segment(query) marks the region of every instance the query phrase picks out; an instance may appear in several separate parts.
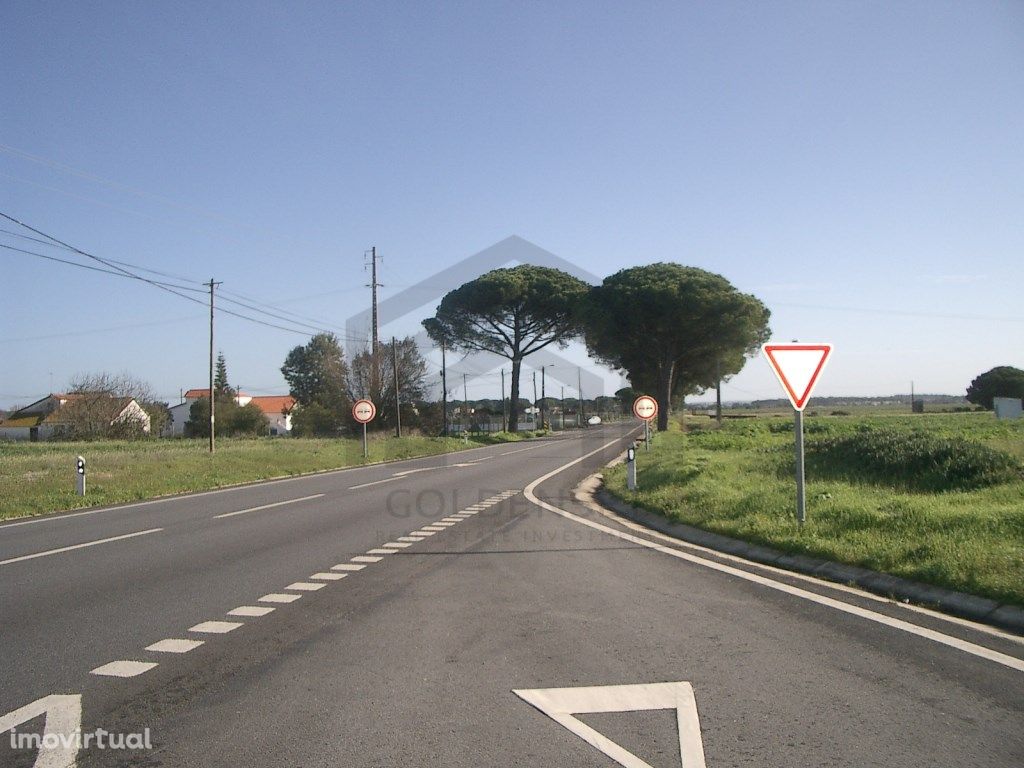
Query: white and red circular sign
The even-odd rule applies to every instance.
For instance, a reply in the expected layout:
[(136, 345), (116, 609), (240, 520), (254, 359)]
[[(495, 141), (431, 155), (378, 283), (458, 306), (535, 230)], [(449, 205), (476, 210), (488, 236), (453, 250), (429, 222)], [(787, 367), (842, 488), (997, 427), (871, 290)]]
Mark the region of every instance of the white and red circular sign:
[(360, 399), (353, 404), (352, 411), (353, 418), (359, 423), (364, 424), (368, 423), (374, 419), (376, 414), (376, 407), (373, 402), (367, 399)]
[(641, 395), (634, 401), (632, 409), (635, 416), (639, 419), (644, 421), (648, 421), (656, 417), (658, 412), (658, 403), (653, 397), (646, 395)]

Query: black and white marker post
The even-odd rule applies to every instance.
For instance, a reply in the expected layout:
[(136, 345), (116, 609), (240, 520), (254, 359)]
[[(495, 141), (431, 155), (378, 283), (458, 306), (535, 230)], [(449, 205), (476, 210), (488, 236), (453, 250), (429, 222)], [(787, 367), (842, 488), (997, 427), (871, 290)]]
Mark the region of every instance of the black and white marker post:
[(76, 491), (78, 496), (84, 496), (86, 488), (86, 466), (85, 459), (79, 455), (76, 461)]
[(803, 525), (806, 519), (805, 469), (803, 411), (820, 374), (832, 350), (831, 344), (824, 343), (802, 344), (795, 342), (788, 344), (770, 343), (762, 346), (762, 352), (782, 385), (794, 409), (796, 496), (796, 517), (799, 525)]
[(636, 451), (635, 442), (627, 448), (626, 456), (627, 460), (627, 487), (629, 491), (635, 491), (637, 487), (636, 478)]

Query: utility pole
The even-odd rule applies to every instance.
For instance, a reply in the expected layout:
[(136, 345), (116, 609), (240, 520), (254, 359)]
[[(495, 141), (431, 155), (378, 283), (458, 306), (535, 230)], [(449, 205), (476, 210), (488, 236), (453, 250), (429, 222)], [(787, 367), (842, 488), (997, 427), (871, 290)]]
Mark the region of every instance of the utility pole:
[(441, 376), (442, 386), (443, 427), (443, 434), (446, 438), (449, 432), (448, 417), (447, 385), (446, 382), (446, 345), (442, 340), (441, 344), (442, 362)]
[(464, 399), (463, 410), (465, 414), (465, 417), (463, 433), (465, 434), (468, 430), (469, 425), (468, 390), (467, 375), (464, 371), (463, 375), (464, 383)]
[(542, 384), (541, 385), (541, 428), (543, 429), (547, 427), (546, 410), (546, 397), (545, 376), (546, 366), (542, 366), (541, 371), (542, 376), (541, 377)]
[(214, 288), (222, 283), (216, 282), (211, 278), (208, 285), (210, 292), (210, 323), (209, 346), (209, 451), (212, 455), (215, 451), (215, 407), (214, 384)]
[(503, 368), (500, 370), (501, 376), (501, 388), (502, 410), (502, 430), (503, 432), (507, 431), (507, 414), (506, 405), (505, 382), (505, 372)]
[(579, 402), (577, 412), (577, 425), (582, 427), (584, 415), (583, 413), (584, 405), (584, 401), (581, 382), (581, 367), (578, 366), (578, 387)]
[(395, 392), (396, 424), (396, 437), (401, 438), (400, 393), (398, 363), (397, 345), (395, 337), (392, 337), (393, 379)]
[(716, 419), (719, 426), (722, 424), (722, 413), (721, 390), (721, 383), (720, 360), (716, 360)]
[(536, 370), (534, 370), (532, 379), (533, 381), (533, 415), (534, 429), (537, 429), (537, 418), (536, 416), (538, 404), (537, 392), (536, 375)]
[(378, 258), (375, 246), (371, 248), (370, 264), (371, 270), (371, 284), (367, 287), (371, 287), (372, 307), (371, 330), (371, 369), (370, 398), (378, 397), (380, 389), (379, 384), (379, 360), (378, 356), (379, 344), (378, 296), (377, 289), (384, 286), (377, 281), (377, 264)]
[(560, 427), (564, 432), (565, 426), (565, 421), (564, 417), (565, 413), (565, 387), (561, 385), (561, 408), (560, 423)]

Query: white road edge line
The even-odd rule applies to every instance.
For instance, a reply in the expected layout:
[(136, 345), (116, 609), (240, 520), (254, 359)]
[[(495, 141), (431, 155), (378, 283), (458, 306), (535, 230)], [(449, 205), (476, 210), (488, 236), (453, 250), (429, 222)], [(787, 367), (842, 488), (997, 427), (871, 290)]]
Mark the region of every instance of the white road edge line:
[(703, 558), (626, 533), (578, 516), (539, 499), (534, 492), (535, 488), (548, 479), (623, 440), (618, 438), (539, 477), (526, 486), (523, 493), (530, 502), (562, 517), (623, 540), (772, 589), (824, 606), (930, 640), (1024, 673), (1024, 660), (933, 630), (831, 598), (737, 568)]
[(261, 510), (277, 507), (289, 504), (297, 503), (323, 497), (325, 494), (321, 493), (304, 497), (277, 502), (217, 515), (212, 519), (219, 519)]
[(80, 549), (120, 540), (141, 536), (157, 532), (163, 531), (163, 528), (155, 528), (142, 531), (102, 539), (36, 553), (12, 558), (6, 560), (0, 561), (0, 566), (11, 564), (32, 559)]
[(590, 491), (585, 480), (574, 491), (575, 498), (589, 508), (617, 524), (653, 538), (659, 539), (677, 547), (707, 554), (782, 577), (796, 580), (848, 594), (884, 605), (897, 607), (948, 623), (961, 626), (1024, 646), (1024, 637), (953, 615), (943, 613), (910, 603), (897, 602), (859, 587), (824, 580), (802, 573), (763, 563), (747, 560), (741, 557), (712, 549), (667, 535), (620, 516), (602, 506), (587, 495)]

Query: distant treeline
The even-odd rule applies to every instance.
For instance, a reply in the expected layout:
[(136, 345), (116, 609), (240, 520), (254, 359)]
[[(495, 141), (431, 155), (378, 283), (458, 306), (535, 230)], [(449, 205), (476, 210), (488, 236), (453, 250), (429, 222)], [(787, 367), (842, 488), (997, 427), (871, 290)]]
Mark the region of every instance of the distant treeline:
[[(886, 396), (855, 397), (851, 396), (813, 397), (813, 405), (820, 407), (847, 406), (910, 405), (911, 397), (909, 393)], [(723, 408), (744, 409), (773, 409), (789, 407), (789, 400), (781, 398), (747, 401), (733, 401), (723, 404)], [(963, 396), (943, 394), (915, 394), (914, 399), (926, 403), (948, 405), (956, 405), (969, 406), (970, 404)], [(707, 407), (713, 407), (712, 403)]]

